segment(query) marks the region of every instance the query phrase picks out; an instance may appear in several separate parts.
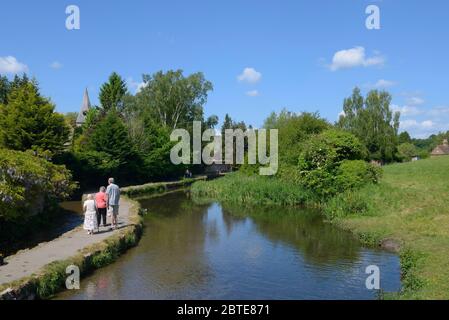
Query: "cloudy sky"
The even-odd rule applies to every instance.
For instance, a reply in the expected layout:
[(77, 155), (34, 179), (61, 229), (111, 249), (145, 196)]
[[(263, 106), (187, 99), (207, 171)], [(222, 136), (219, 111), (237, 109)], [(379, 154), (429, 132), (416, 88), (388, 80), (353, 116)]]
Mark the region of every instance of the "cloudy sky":
[[(215, 86), (205, 110), (207, 115), (216, 114), (222, 119), (227, 111), (235, 118), (259, 127), (270, 112), (286, 108), (292, 111), (317, 111), (331, 121), (335, 121), (341, 111), (343, 98), (350, 95), (354, 86), (359, 86), (364, 93), (371, 89), (386, 89), (393, 94), (393, 108), (402, 112), (401, 127), (416, 137), (423, 137), (441, 130), (449, 130), (449, 2), (445, 0), (413, 1), (399, 0), (343, 0), (285, 1), (241, 0), (213, 1), (209, 0), (119, 1), (33, 1), (18, 0), (2, 3), (0, 14), (0, 74), (11, 77), (17, 73), (27, 72), (38, 79), (44, 94), (50, 96), (60, 112), (78, 111), (85, 86), (89, 88), (93, 103), (97, 103), (99, 87), (113, 70), (127, 79), (130, 90), (135, 92), (141, 84), (141, 74), (162, 70), (182, 68), (187, 73), (202, 71)], [(365, 25), (367, 5), (376, 4), (380, 9), (380, 30), (368, 30)], [(66, 30), (66, 6), (74, 4), (80, 8), (80, 30)]]

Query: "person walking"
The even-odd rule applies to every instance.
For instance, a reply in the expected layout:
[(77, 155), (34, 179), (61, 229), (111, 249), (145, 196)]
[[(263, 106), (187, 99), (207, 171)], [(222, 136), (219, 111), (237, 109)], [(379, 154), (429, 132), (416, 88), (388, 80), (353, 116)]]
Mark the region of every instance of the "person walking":
[(91, 194), (89, 194), (86, 201), (84, 202), (83, 206), (83, 210), (85, 215), (84, 222), (84, 230), (87, 230), (88, 234), (91, 235), (98, 229), (96, 206), (95, 205), (94, 196)]
[(107, 198), (108, 210), (112, 217), (112, 229), (116, 229), (118, 226), (119, 203), (120, 201), (120, 190), (119, 186), (115, 184), (114, 178), (109, 178), (108, 181), (108, 186), (106, 190)]
[(106, 189), (103, 185), (99, 190), (99, 191), (95, 196), (95, 201), (97, 209), (97, 217), (98, 227), (102, 226), (105, 227), (107, 223), (107, 198)]

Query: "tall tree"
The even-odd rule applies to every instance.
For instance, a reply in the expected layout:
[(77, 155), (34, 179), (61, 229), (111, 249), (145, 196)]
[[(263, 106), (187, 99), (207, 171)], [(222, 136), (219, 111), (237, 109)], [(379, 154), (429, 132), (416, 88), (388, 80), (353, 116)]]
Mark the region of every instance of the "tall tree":
[(125, 80), (123, 80), (121, 76), (114, 72), (110, 76), (108, 82), (104, 83), (100, 89), (100, 93), (99, 98), (102, 108), (106, 111), (112, 110), (116, 110), (121, 111), (123, 108), (123, 101), (124, 97), (127, 93), (127, 86)]
[(228, 115), (230, 114), (226, 114), (224, 120), (221, 130), (222, 135), (224, 138), (225, 134), (225, 130), (228, 129), (232, 129), (233, 127), (233, 123), (232, 118)]
[(0, 76), (0, 104), (7, 104), (7, 95), (9, 94), (11, 85), (7, 77), (5, 76)]
[(138, 176), (142, 169), (141, 155), (136, 150), (129, 136), (128, 131), (119, 113), (115, 110), (112, 110), (106, 114), (86, 134), (85, 141), (80, 151), (92, 151), (104, 153), (110, 156), (116, 161), (118, 162), (119, 167), (118, 172), (113, 172), (122, 178), (127, 177)]
[(411, 143), (412, 141), (412, 140), (408, 132), (406, 131), (402, 132), (401, 132), (398, 137), (398, 143), (400, 144), (407, 143)]
[(58, 153), (63, 150), (64, 146), (68, 139), (69, 133), (69, 129), (63, 116), (54, 111), (54, 105), (47, 99), (41, 96), (35, 81), (26, 81), (19, 86), (15, 85), (8, 96), (8, 105), (0, 104), (0, 145), (10, 149), (23, 151), (31, 149), (43, 151), (49, 151), (53, 153)]
[(205, 79), (203, 73), (195, 73), (185, 77), (182, 70), (178, 70), (174, 71), (170, 70), (165, 73), (160, 71), (152, 75), (143, 75), (144, 86), (141, 91), (136, 94), (137, 103), (137, 108), (141, 110), (163, 126), (172, 129), (181, 127), (186, 128), (191, 127), (194, 120), (203, 121), (203, 105), (206, 104), (208, 92), (214, 88), (211, 83)]
[(390, 110), (391, 96), (388, 92), (382, 91), (380, 92), (376, 90), (370, 91), (365, 99), (361, 96), (359, 88), (355, 88), (351, 97), (344, 99), (343, 114), (336, 125), (351, 132), (357, 136), (365, 145), (369, 152), (369, 156), (371, 159), (389, 162), (395, 159), (397, 152), (399, 123), (400, 113)]

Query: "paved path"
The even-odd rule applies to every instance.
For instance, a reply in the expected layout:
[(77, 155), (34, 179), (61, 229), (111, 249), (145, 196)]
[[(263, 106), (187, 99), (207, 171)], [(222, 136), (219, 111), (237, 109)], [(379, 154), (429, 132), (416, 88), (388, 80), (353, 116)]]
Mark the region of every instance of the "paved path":
[[(20, 251), (14, 255), (5, 258), (6, 265), (0, 266), (0, 285), (21, 279), (39, 271), (43, 267), (49, 263), (60, 260), (64, 260), (76, 255), (81, 250), (86, 247), (102, 241), (119, 231), (109, 231), (109, 228), (101, 228), (100, 233), (93, 235), (87, 235), (86, 231), (80, 226), (72, 230), (51, 241), (42, 243), (35, 247), (30, 249)], [(123, 197), (120, 204), (119, 219), (120, 227), (128, 225), (129, 221), (129, 215), (131, 204)], [(107, 221), (110, 222), (110, 217)]]

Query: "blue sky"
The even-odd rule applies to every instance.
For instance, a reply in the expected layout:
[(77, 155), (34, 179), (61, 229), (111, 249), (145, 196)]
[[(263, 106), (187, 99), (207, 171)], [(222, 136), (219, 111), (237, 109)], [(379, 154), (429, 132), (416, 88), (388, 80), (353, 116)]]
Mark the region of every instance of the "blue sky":
[[(2, 3), (0, 11), (0, 73), (10, 76), (24, 70), (37, 78), (44, 94), (51, 97), (60, 112), (79, 111), (84, 88), (88, 86), (92, 102), (97, 104), (99, 87), (114, 70), (128, 80), (131, 91), (135, 91), (143, 73), (182, 68), (187, 73), (200, 71), (215, 85), (205, 109), (207, 115), (217, 114), (222, 120), (226, 112), (237, 120), (241, 120), (258, 127), (270, 112), (286, 108), (292, 111), (319, 111), (321, 115), (331, 121), (335, 121), (341, 111), (343, 99), (350, 94), (354, 86), (361, 86), (363, 93), (372, 88), (385, 88), (392, 93), (394, 108), (403, 112), (401, 126), (418, 138), (449, 128), (449, 2), (445, 0), (414, 1), (396, 0), (322, 0), (308, 1), (218, 0), (112, 1), (32, 1), (15, 0)], [(365, 7), (375, 3), (380, 9), (381, 30), (368, 30), (365, 26)], [(80, 30), (66, 30), (66, 7), (73, 4), (80, 8)]]

